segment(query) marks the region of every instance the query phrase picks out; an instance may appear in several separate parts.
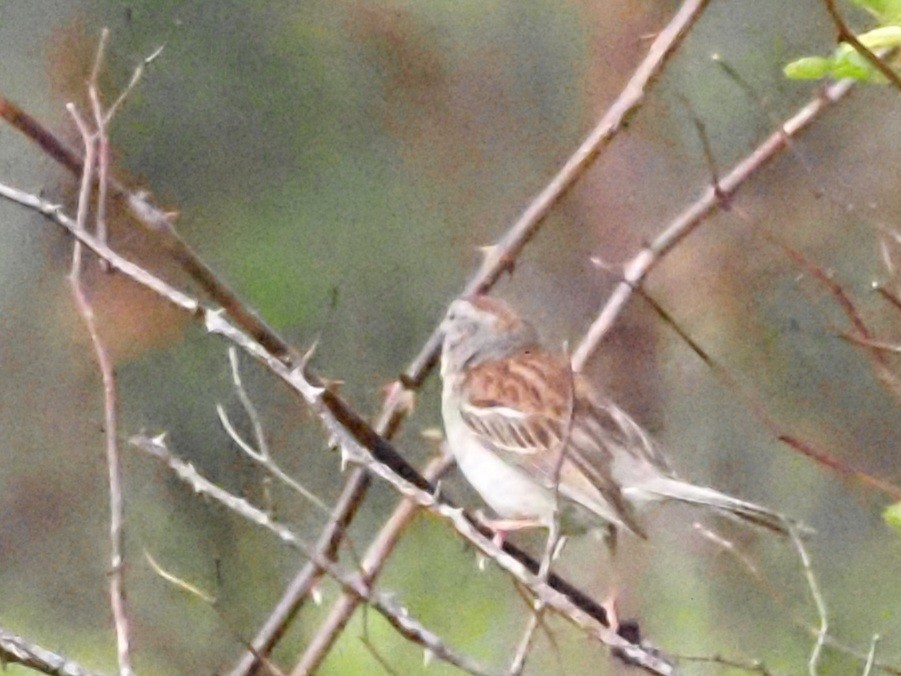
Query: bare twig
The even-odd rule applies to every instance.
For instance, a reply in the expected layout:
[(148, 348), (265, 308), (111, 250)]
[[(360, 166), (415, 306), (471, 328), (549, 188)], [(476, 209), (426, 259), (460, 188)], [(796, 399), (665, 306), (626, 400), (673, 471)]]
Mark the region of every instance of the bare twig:
[(203, 590), (196, 585), (188, 582), (165, 569), (154, 559), (146, 549), (144, 551), (145, 558), (153, 571), (162, 579), (192, 596), (197, 598), (210, 605), (216, 603), (216, 598)]
[(867, 346), (873, 337), (852, 300), (830, 272), (809, 260), (799, 251), (780, 242), (775, 242), (773, 238), (767, 238), (772, 241), (793, 261), (824, 286), (838, 307), (842, 310), (852, 327), (856, 337), (860, 341), (850, 341), (866, 348), (873, 368), (878, 379), (897, 398), (901, 398), (901, 382), (889, 367), (888, 357), (884, 351)]
[[(188, 485), (196, 493), (213, 500), (254, 524), (274, 534), (284, 543), (300, 551), (310, 558), (317, 556), (315, 548), (307, 543), (289, 528), (275, 520), (266, 512), (253, 506), (246, 500), (230, 493), (200, 475), (193, 466), (174, 455), (167, 446), (163, 435), (154, 438), (138, 435), (130, 439), (130, 443), (165, 463), (179, 479)], [(346, 574), (334, 562), (320, 557), (315, 563), (346, 591), (352, 593), (369, 604), (406, 638), (428, 649), (437, 657), (471, 674), (485, 674), (489, 672), (471, 659), (447, 646), (439, 637), (412, 618), (409, 611), (384, 594), (371, 590), (363, 580)]]
[[(330, 650), (360, 602), (359, 596), (344, 591), (333, 605), (326, 619), (322, 622), (292, 671), (292, 676), (314, 673)], [(409, 500), (403, 500), (398, 505), (383, 526), (365, 554), (361, 563), (360, 578), (369, 588), (382, 569), (404, 530), (418, 510), (417, 506)], [(452, 464), (450, 455), (440, 455), (431, 461), (422, 472), (424, 477), (433, 482), (446, 472)]]
[(872, 638), (863, 671), (861, 676), (870, 676), (875, 664), (876, 650), (880, 638), (879, 634), (875, 634)]
[[(90, 234), (77, 228), (75, 224), (59, 207), (28, 193), (0, 184), (0, 196), (36, 211), (67, 230), (93, 252), (107, 260), (113, 267), (202, 322), (209, 332), (224, 337), (260, 362), (305, 401), (324, 426), (332, 443), (339, 448), (345, 459), (362, 464), (371, 472), (390, 483), (398, 492), (447, 520), (459, 534), (493, 559), (503, 569), (518, 579), (551, 607), (599, 641), (615, 650), (624, 660), (658, 674), (673, 674), (673, 667), (664, 657), (617, 635), (604, 625), (606, 614), (592, 599), (561, 578), (552, 574), (546, 582), (539, 581), (535, 574), (539, 567), (538, 563), (509, 543), (500, 548), (460, 509), (445, 501), (436, 499), (433, 487), (400, 456), (387, 440), (380, 436), (333, 392), (312, 382), (302, 370), (290, 368), (261, 344), (229, 322), (222, 311), (205, 307), (196, 300), (119, 255)], [(324, 559), (316, 558), (317, 565)]]
[(795, 529), (790, 529), (790, 535), (801, 560), (805, 577), (808, 583), (809, 589), (816, 608), (819, 620), (819, 627), (816, 640), (808, 661), (808, 673), (812, 676), (817, 676), (820, 656), (825, 642), (828, 635), (829, 625), (826, 607), (814, 573), (809, 555), (801, 539)]
[(901, 77), (881, 58), (861, 42), (843, 19), (835, 4), (835, 0), (822, 0), (837, 30), (839, 39), (849, 44), (887, 79), (897, 90), (901, 93)]
[(589, 329), (586, 338), (573, 355), (573, 364), (576, 371), (581, 371), (608, 332), (636, 289), (641, 286), (648, 275), (665, 256), (674, 247), (703, 223), (708, 216), (730, 199), (745, 182), (787, 146), (788, 140), (810, 126), (824, 110), (845, 96), (852, 87), (851, 81), (843, 81), (824, 88), (818, 97), (805, 106), (774, 132), (749, 155), (735, 166), (719, 183), (719, 187), (709, 186), (702, 195), (670, 223), (651, 243), (646, 246), (624, 266), (623, 279), (617, 286)]
[[(821, 632), (819, 627), (814, 627), (804, 620), (800, 618), (790, 606), (785, 597), (759, 571), (758, 567), (752, 562), (748, 556), (738, 551), (731, 542), (707, 529), (702, 527), (698, 529), (702, 535), (731, 555), (749, 572), (751, 576), (785, 612), (792, 623), (818, 641)], [(831, 649), (854, 658), (863, 663), (867, 663), (871, 659), (875, 660), (873, 666), (886, 673), (901, 676), (901, 667), (893, 665), (871, 658), (869, 652), (865, 653), (845, 644), (831, 636), (827, 634), (823, 637), (823, 643)]]
[[(520, 217), (495, 244), (484, 249), (485, 255), (479, 269), (466, 285), (462, 295), (470, 295), (489, 290), (504, 272), (511, 269), (520, 251), (530, 241), (552, 209), (581, 177), (603, 149), (638, 109), (643, 101), (646, 89), (659, 74), (684, 37), (701, 15), (709, 0), (687, 0), (670, 22), (658, 35), (647, 55), (621, 93), (585, 140), (548, 184), (527, 207)], [(375, 428), (382, 435), (390, 439), (406, 415), (408, 395), (420, 386), (436, 362), (442, 337), (436, 327), (403, 375), (389, 389), (389, 394)], [(316, 569), (308, 565), (295, 578), (254, 640), (254, 645), (262, 652), (271, 648), (287, 621), (295, 614), (303, 597), (315, 583)], [(370, 478), (359, 468), (355, 468), (347, 480), (333, 518), (320, 537), (324, 553), (333, 550), (341, 536), (341, 530), (354, 516), (368, 489)], [(255, 659), (250, 652), (245, 652), (231, 674), (237, 676), (250, 673)]]
[(98, 676), (98, 672), (91, 671), (69, 659), (35, 644), (12, 632), (0, 627), (0, 664), (19, 664), (27, 668), (52, 676)]
[(232, 424), (222, 404), (216, 404), (216, 409), (220, 422), (228, 435), (243, 452), (284, 484), (302, 496), (327, 515), (330, 510), (324, 502), (311, 491), (290, 476), (276, 463), (269, 452), (263, 429), (256, 409), (243, 386), (240, 374), (236, 347), (230, 346), (228, 352), (234, 388), (245, 411), (251, 421), (257, 446), (253, 447), (241, 437)]
[[(92, 305), (85, 292), (82, 277), (82, 243), (77, 240), (74, 245), (70, 279), (74, 301), (78, 312), (87, 328), (101, 373), (104, 389), (104, 423), (110, 504), (110, 554), (109, 593), (117, 644), (117, 654), (120, 676), (130, 676), (134, 673), (131, 663), (131, 655), (129, 621), (125, 597), (124, 574), (125, 549), (123, 484), (121, 459), (118, 447), (118, 400), (116, 378), (113, 364), (100, 335)], [(79, 199), (76, 226), (80, 231), (85, 232), (97, 139), (105, 134), (99, 131), (92, 134), (72, 103), (66, 107), (72, 115), (84, 141), (86, 152), (86, 161)], [(103, 40), (97, 57), (102, 53)]]
[(817, 463), (826, 467), (844, 476), (850, 477), (895, 498), (901, 498), (901, 488), (885, 480), (849, 466), (835, 456), (788, 432), (784, 428), (769, 412), (764, 404), (738, 382), (723, 365), (716, 360), (685, 331), (668, 312), (641, 287), (637, 287), (636, 292), (701, 360), (710, 368), (718, 379), (725, 384), (738, 396), (757, 419), (766, 427), (776, 440)]
[[(647, 58), (641, 64), (621, 94), (583, 144), (498, 243), (489, 249), (480, 269), (465, 288), (467, 294), (486, 290), (509, 268), (521, 248), (529, 241), (551, 209), (581, 176), (601, 151), (642, 103), (646, 87), (656, 78), (685, 35), (704, 10), (709, 0), (687, 0), (653, 43)], [(251, 310), (245, 307), (231, 290), (206, 266), (172, 228), (171, 216), (153, 204), (145, 193), (133, 192), (110, 176), (109, 185), (114, 197), (124, 202), (136, 219), (147, 229), (158, 234), (172, 257), (247, 331), (270, 352), (290, 365), (296, 356), (290, 346)], [(405, 414), (406, 393), (420, 385), (437, 359), (440, 336), (436, 330), (393, 390), (398, 395), (386, 403), (377, 428), (382, 435), (390, 438)], [(7, 100), (0, 98), (0, 115), (38, 144), (52, 157), (73, 173), (81, 174), (82, 159), (32, 117)], [(351, 520), (368, 484), (369, 478), (357, 468), (346, 485), (339, 504), (343, 506), (343, 512), (336, 511), (319, 541), (327, 548), (336, 547), (344, 525)], [(308, 566), (292, 582), (292, 592), (301, 594), (291, 599), (287, 593), (279, 605), (281, 618), (290, 616), (316, 579), (316, 569)], [(280, 626), (273, 614), (267, 624), (268, 629)], [(257, 638), (271, 643), (272, 636), (263, 636), (263, 631)]]

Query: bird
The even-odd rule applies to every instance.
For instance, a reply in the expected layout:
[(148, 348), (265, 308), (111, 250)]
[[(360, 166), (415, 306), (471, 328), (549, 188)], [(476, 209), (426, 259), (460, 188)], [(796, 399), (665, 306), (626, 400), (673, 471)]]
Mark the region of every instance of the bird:
[(482, 294), (453, 300), (441, 324), (442, 415), (448, 447), (465, 478), (499, 518), (488, 521), (501, 534), (524, 528), (544, 528), (561, 538), (600, 529), (613, 550), (620, 529), (645, 539), (648, 535), (639, 517), (649, 503), (675, 501), (703, 507), (785, 534), (798, 524), (770, 509), (679, 478), (655, 440), (629, 415), (581, 373), (574, 372), (563, 350), (553, 351), (543, 347), (536, 329), (503, 301)]

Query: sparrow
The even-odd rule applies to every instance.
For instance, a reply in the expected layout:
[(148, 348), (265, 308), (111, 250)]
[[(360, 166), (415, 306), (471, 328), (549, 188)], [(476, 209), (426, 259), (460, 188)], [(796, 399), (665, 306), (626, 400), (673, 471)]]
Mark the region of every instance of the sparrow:
[(500, 300), (482, 295), (453, 301), (442, 323), (442, 413), (448, 446), (465, 478), (500, 518), (491, 523), (501, 532), (538, 526), (563, 536), (604, 528), (614, 546), (617, 529), (647, 537), (638, 515), (648, 503), (672, 500), (712, 509), (784, 534), (794, 525), (785, 517), (766, 508), (678, 478), (657, 444), (627, 413), (599, 391), (584, 375), (573, 371), (566, 356), (542, 348), (537, 331)]

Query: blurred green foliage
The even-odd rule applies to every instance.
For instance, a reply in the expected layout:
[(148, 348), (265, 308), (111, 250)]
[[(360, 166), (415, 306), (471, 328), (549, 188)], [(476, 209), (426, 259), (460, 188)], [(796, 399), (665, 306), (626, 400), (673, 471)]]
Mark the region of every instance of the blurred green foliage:
[[(829, 78), (836, 79), (848, 78), (867, 83), (887, 83), (887, 78), (854, 47), (843, 41), (829, 57), (811, 56), (800, 58), (785, 65), (784, 73), (790, 79), (805, 80)], [(887, 51), (892, 52), (901, 46), (901, 0), (854, 0), (855, 3), (868, 11), (878, 19), (879, 27), (867, 31), (856, 36), (862, 45), (873, 52)], [(897, 57), (891, 61), (897, 61)]]

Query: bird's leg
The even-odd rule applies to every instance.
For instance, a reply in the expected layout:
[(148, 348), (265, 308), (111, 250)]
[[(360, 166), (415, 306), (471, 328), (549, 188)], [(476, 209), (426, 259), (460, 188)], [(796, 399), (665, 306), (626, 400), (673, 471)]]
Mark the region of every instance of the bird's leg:
[(481, 524), (494, 531), (492, 542), (501, 549), (508, 533), (514, 531), (543, 527), (544, 523), (535, 518), (505, 519), (495, 519), (485, 516), (481, 510), (476, 513)]
[(544, 581), (548, 579), (551, 564), (560, 554), (565, 546), (566, 540), (561, 534), (558, 520), (554, 519), (548, 529), (548, 536), (544, 554), (542, 557), (538, 574), (539, 580)]
[(606, 612), (608, 621), (609, 628), (616, 633), (619, 633), (620, 625), (618, 614), (618, 599), (619, 595), (618, 590), (613, 589), (601, 605)]

